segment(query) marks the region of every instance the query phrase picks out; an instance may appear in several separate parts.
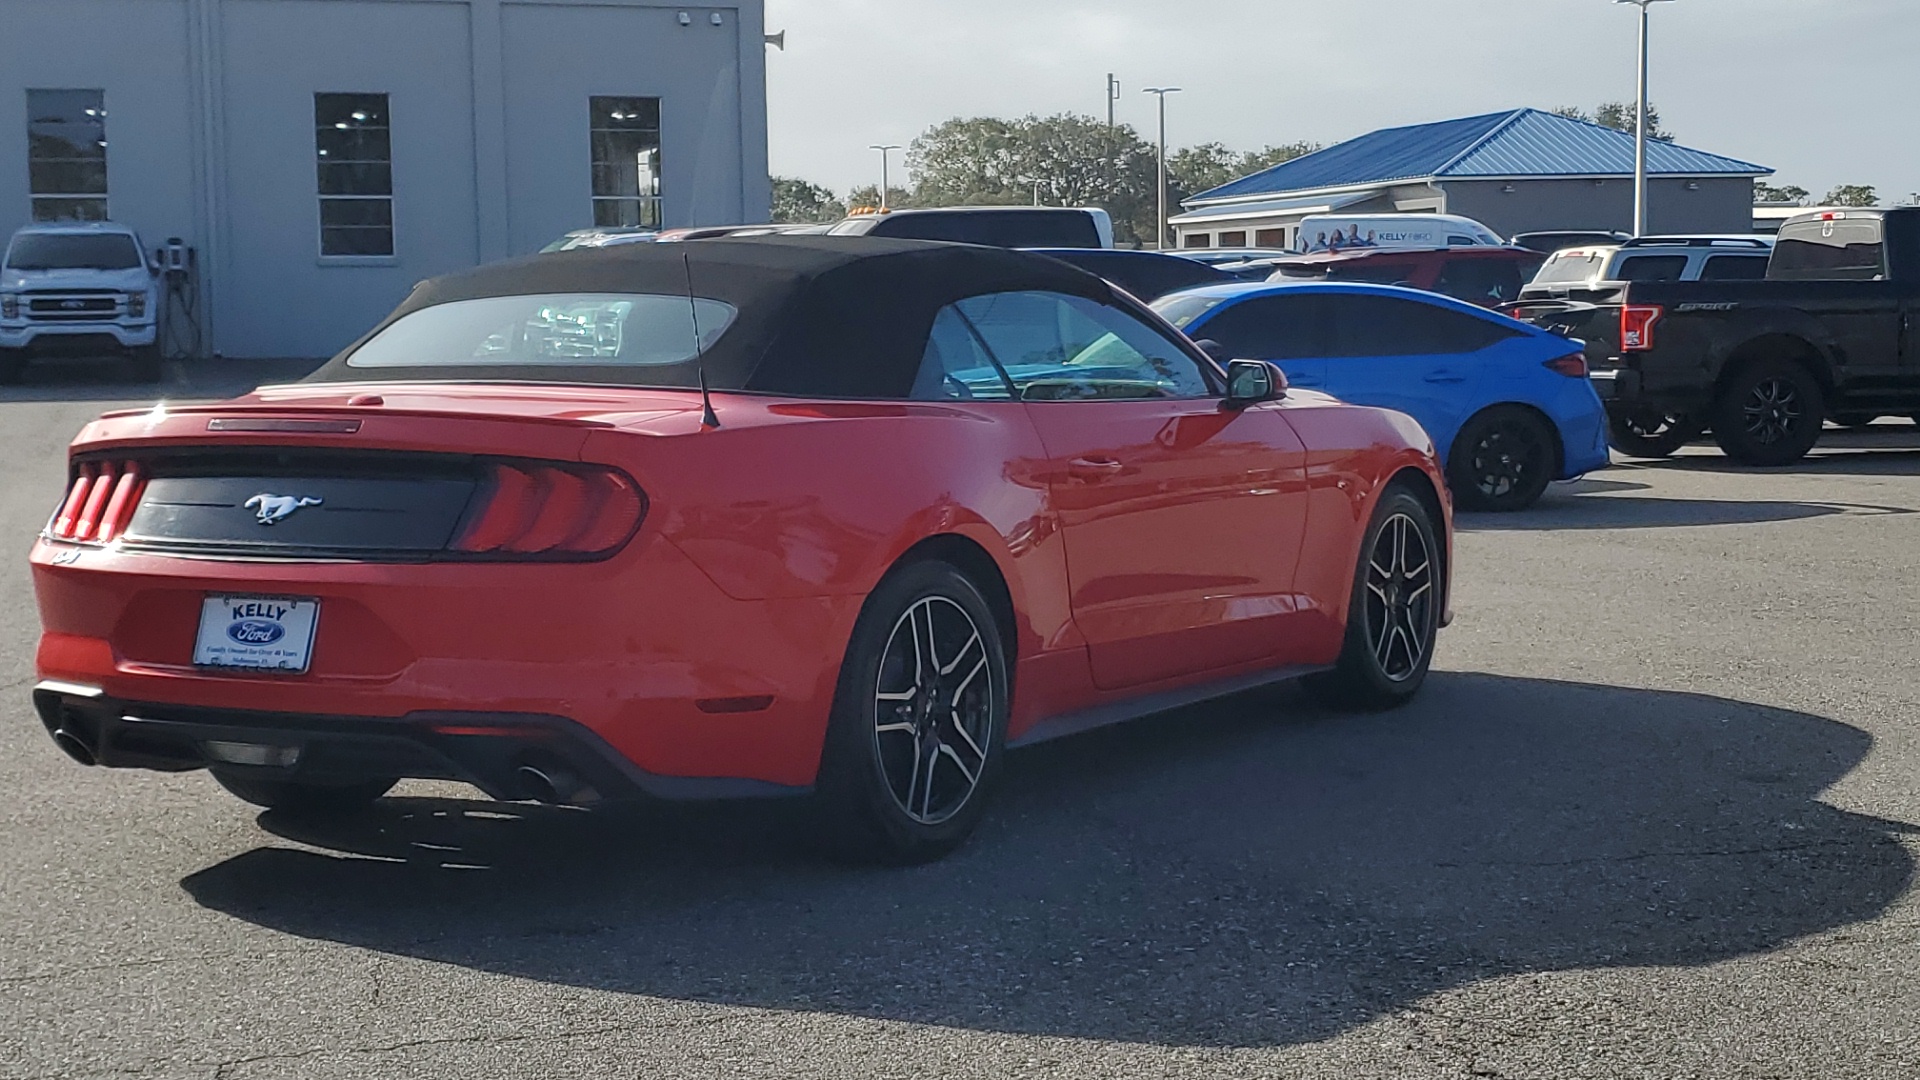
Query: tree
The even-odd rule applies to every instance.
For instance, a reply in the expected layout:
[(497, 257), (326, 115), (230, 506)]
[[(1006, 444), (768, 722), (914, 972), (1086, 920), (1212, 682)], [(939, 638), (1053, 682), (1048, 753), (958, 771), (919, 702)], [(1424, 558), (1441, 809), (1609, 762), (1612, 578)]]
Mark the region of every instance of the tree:
[(837, 222), (846, 216), (846, 205), (827, 188), (797, 178), (775, 177), (773, 181), (772, 221), (781, 224), (807, 224)]
[[(881, 204), (878, 184), (867, 184), (853, 189), (848, 196), (846, 205), (850, 208), (878, 208)], [(889, 188), (887, 204), (889, 208), (909, 208), (920, 205), (912, 192), (896, 186)]]
[(1109, 127), (1091, 116), (1063, 114), (1049, 117), (1030, 116), (1012, 120), (993, 118), (956, 118), (930, 128), (910, 144), (906, 163), (914, 181), (913, 198), (920, 205), (1026, 205), (1034, 201), (1036, 184), (1042, 204), (1058, 206), (1101, 206), (1114, 218), (1117, 239), (1130, 242), (1153, 235), (1155, 168), (1154, 152), (1130, 126)]
[[(1632, 102), (1608, 102), (1600, 105), (1590, 113), (1576, 106), (1564, 106), (1551, 110), (1557, 115), (1631, 133), (1637, 129), (1637, 104)], [(1658, 108), (1650, 103), (1648, 109), (1648, 133), (1650, 139), (1666, 142), (1674, 141), (1675, 136), (1662, 128)]]
[(1829, 192), (1823, 201), (1825, 205), (1851, 207), (1872, 207), (1878, 205), (1879, 201), (1876, 188), (1870, 185), (1842, 185)]
[(1237, 179), (1252, 175), (1319, 149), (1317, 144), (1304, 142), (1273, 146), (1255, 152), (1235, 152), (1217, 141), (1183, 149), (1169, 155), (1170, 185), (1177, 203)]
[(1754, 201), (1758, 203), (1804, 205), (1810, 193), (1807, 189), (1794, 185), (1775, 186), (1756, 180), (1754, 192)]

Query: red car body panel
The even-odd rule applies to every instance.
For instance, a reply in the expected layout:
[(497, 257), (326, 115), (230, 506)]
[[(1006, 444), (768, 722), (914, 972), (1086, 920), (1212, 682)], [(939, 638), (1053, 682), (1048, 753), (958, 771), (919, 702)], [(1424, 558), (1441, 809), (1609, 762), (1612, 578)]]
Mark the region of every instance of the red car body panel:
[[(556, 563), (281, 561), (199, 558), (39, 540), (30, 557), (44, 629), (36, 661), (42, 679), (99, 688), (111, 699), (209, 708), (396, 719), (428, 712), (556, 716), (588, 728), (645, 773), (666, 777), (743, 779), (802, 789), (814, 781), (843, 657), (866, 595), (912, 549), (932, 542), (991, 563), (1006, 584), (1016, 660), (1009, 740), (1036, 735), (1043, 721), (1257, 673), (1328, 666), (1339, 654), (1362, 536), (1381, 488), (1409, 469), (1425, 478), (1452, 536), (1446, 489), (1425, 437), (1410, 419), (1297, 390), (1281, 401), (1230, 412), (1213, 399), (1057, 403), (812, 401), (743, 394), (714, 395), (722, 427), (702, 428), (697, 393), (564, 386), (338, 383), (269, 388), (229, 404), (110, 414), (87, 426), (72, 445), (75, 455), (201, 447), (337, 448), (497, 455), (616, 466), (637, 481), (650, 507), (634, 539), (604, 561)], [(191, 662), (201, 599), (210, 592), (320, 598), (311, 670), (299, 675), (210, 673)], [(334, 431), (245, 431), (262, 420), (334, 420)]]

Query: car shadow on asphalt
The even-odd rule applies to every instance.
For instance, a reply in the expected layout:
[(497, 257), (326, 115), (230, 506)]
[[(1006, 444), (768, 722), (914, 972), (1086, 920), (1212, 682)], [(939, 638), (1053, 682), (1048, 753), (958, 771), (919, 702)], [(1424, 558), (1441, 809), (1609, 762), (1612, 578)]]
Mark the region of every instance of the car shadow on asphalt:
[(1538, 531), (1639, 529), (1748, 524), (1799, 520), (1837, 515), (1904, 515), (1916, 512), (1911, 508), (1841, 502), (1747, 501), (1630, 496), (1617, 497), (1551, 493), (1531, 508), (1513, 513), (1457, 513), (1456, 524), (1461, 531)]
[(118, 358), (104, 357), (36, 361), (28, 367), (22, 382), (0, 386), (0, 404), (26, 402), (98, 401), (104, 403), (149, 403), (161, 400), (216, 400), (246, 393), (259, 386), (302, 379), (326, 361), (297, 359), (168, 361), (162, 379), (152, 382), (133, 380), (126, 362)]
[(1915, 866), (1898, 837), (1912, 828), (1841, 810), (1818, 798), (1870, 752), (1870, 736), (1831, 719), (1704, 696), (1474, 674), (1436, 673), (1421, 700), (1393, 714), (1344, 718), (1316, 710), (1292, 689), (1247, 695), (1014, 754), (990, 819), (970, 844), (945, 862), (908, 869), (845, 869), (807, 855), (796, 807), (775, 803), (598, 814), (447, 799), (388, 799), (362, 818), (319, 826), (263, 814), (265, 828), (303, 847), (264, 846), (184, 878), (182, 886), (202, 906), (288, 934), (516, 977), (639, 995), (1013, 1032), (1191, 1046), (1265, 1046), (1317, 1041), (1402, 1009), (1437, 991), (1507, 975), (1597, 967), (1713, 964), (1877, 917), (1909, 887)]

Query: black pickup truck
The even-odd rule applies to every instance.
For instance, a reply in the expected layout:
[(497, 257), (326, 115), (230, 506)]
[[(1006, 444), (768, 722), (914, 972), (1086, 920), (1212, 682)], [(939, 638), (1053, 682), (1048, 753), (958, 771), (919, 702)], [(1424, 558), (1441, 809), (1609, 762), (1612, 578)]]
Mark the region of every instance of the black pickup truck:
[(1614, 446), (1632, 456), (1665, 457), (1709, 429), (1728, 457), (1747, 465), (1783, 465), (1799, 460), (1816, 444), (1826, 419), (1850, 425), (1889, 415), (1920, 416), (1920, 220), (1920, 208), (1815, 212), (1789, 221), (1782, 229), (1764, 281), (1608, 282), (1579, 296), (1509, 305), (1514, 314), (1584, 342), (1595, 386), (1609, 409)]

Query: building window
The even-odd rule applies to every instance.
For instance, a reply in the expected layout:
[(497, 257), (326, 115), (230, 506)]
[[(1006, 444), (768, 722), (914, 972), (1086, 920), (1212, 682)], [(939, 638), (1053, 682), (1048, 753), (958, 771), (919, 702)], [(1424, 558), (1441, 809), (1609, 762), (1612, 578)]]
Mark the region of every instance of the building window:
[(387, 94), (316, 93), (314, 97), (321, 256), (390, 256), (394, 254), (391, 144)]
[(1247, 234), (1246, 230), (1236, 230), (1219, 233), (1218, 246), (1225, 248), (1240, 248), (1246, 246)]
[(596, 97), (590, 98), (593, 221), (596, 227), (660, 228), (661, 224), (660, 139), (660, 102), (659, 98)]
[(1190, 233), (1182, 238), (1182, 246), (1191, 249), (1207, 248), (1212, 246), (1212, 238), (1210, 233)]
[(104, 220), (108, 218), (104, 92), (100, 90), (28, 90), (28, 150), (31, 214), (33, 221)]

